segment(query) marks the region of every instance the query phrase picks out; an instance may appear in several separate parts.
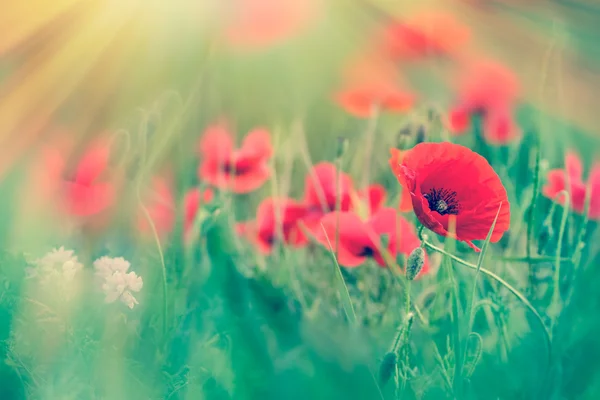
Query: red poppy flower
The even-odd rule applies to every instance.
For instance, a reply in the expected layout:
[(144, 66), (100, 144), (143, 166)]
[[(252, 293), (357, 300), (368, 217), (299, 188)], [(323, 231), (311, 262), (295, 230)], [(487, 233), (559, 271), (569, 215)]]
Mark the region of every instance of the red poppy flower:
[[(561, 191), (568, 190), (570, 194), (571, 198), (570, 204), (572, 209), (578, 213), (583, 214), (585, 206), (586, 184), (583, 179), (583, 166), (581, 160), (575, 152), (567, 152), (565, 160), (565, 169), (554, 169), (549, 171), (547, 177), (547, 184), (543, 187), (542, 192), (545, 196), (564, 205), (564, 196), (557, 196)], [(589, 218), (596, 220), (600, 220), (600, 163), (596, 163), (592, 168), (589, 177), (589, 184), (591, 185)]]
[[(337, 262), (341, 265), (347, 267), (355, 267), (364, 263), (369, 256), (382, 266), (386, 265), (380, 250), (383, 248), (382, 235), (387, 235), (387, 250), (394, 259), (398, 253), (408, 256), (420, 243), (412, 225), (403, 218), (392, 208), (382, 208), (366, 221), (361, 220), (354, 212), (333, 212), (326, 215), (321, 221), (322, 227), (319, 231), (315, 232), (316, 239), (327, 248), (336, 250), (336, 233), (338, 236)], [(427, 273), (429, 268), (427, 258), (421, 273)]]
[(199, 177), (204, 181), (222, 189), (229, 189), (236, 193), (246, 193), (256, 190), (270, 177), (268, 162), (273, 152), (268, 131), (261, 128), (252, 130), (245, 138), (240, 149), (234, 149), (233, 137), (223, 124), (210, 126), (203, 135), (200, 145), (200, 151), (202, 155), (202, 161), (198, 171)]
[(430, 11), (417, 14), (403, 21), (391, 24), (384, 29), (380, 39), (385, 53), (396, 59), (417, 59), (432, 55), (446, 55), (454, 53), (463, 47), (470, 40), (470, 32), (468, 28), (458, 21), (450, 14), (438, 11)]
[(405, 112), (412, 108), (416, 97), (404, 88), (403, 83), (392, 65), (377, 57), (367, 56), (350, 65), (346, 72), (342, 89), (337, 92), (334, 97), (336, 102), (348, 113), (361, 118), (366, 118), (371, 116), (376, 108), (391, 112)]
[(317, 11), (317, 2), (313, 0), (234, 0), (230, 6), (230, 12), (226, 17), (225, 36), (229, 44), (237, 48), (252, 49), (257, 49), (274, 45), (299, 33), (315, 19)]
[(195, 188), (190, 190), (185, 194), (183, 202), (184, 204), (184, 232), (190, 232), (190, 230), (193, 226), (195, 222), (198, 211), (203, 204), (210, 203), (214, 197), (214, 192), (210, 189), (205, 189), (202, 193), (199, 188)]
[(353, 183), (351, 177), (341, 171), (339, 174), (339, 189), (338, 186), (338, 173), (334, 164), (326, 162), (322, 162), (315, 165), (305, 179), (304, 200), (304, 204), (306, 208), (306, 212), (302, 220), (303, 225), (311, 232), (320, 229), (320, 220), (326, 214), (337, 209), (338, 197), (341, 211), (348, 211), (351, 206), (351, 194), (353, 191)]
[[(166, 235), (172, 231), (175, 221), (175, 202), (169, 178), (164, 177), (153, 177), (150, 190), (146, 197), (146, 202), (144, 205), (158, 234), (162, 236)], [(152, 231), (146, 215), (143, 210), (138, 210), (137, 225), (139, 231), (145, 235), (152, 235)]]
[(46, 178), (42, 182), (45, 192), (57, 199), (60, 208), (66, 213), (74, 216), (83, 217), (95, 215), (106, 210), (114, 203), (116, 195), (115, 183), (108, 180), (107, 178), (110, 149), (107, 143), (100, 139), (89, 144), (82, 153), (78, 160), (66, 156), (65, 148), (72, 147), (70, 144), (65, 146), (49, 146), (43, 149), (42, 159), (43, 163), (43, 170), (37, 172)]
[(465, 133), (469, 128), (472, 114), (480, 114), (483, 118), (483, 129), (485, 137), (490, 143), (499, 144), (505, 144), (520, 136), (520, 132), (513, 118), (513, 111), (518, 95), (519, 90), (517, 80), (513, 73), (505, 67), (492, 61), (479, 61), (468, 66), (458, 81), (458, 96), (456, 105), (450, 111), (448, 121), (450, 131), (456, 135)]
[(256, 219), (252, 221), (241, 223), (236, 226), (236, 231), (247, 238), (252, 243), (256, 245), (258, 250), (264, 254), (270, 254), (275, 243), (279, 241), (297, 247), (301, 247), (307, 243), (307, 239), (297, 223), (304, 217), (307, 208), (301, 203), (291, 199), (285, 198), (268, 198), (259, 205), (257, 212)]
[[(498, 242), (510, 224), (510, 208), (506, 191), (494, 170), (484, 158), (466, 147), (450, 143), (421, 143), (405, 153), (401, 163), (395, 163), (391, 157), (390, 162), (391, 168), (403, 186), (410, 194), (414, 211), (420, 222), (435, 233), (445, 236), (453, 236), (479, 251), (472, 241), (485, 239), (499, 208), (501, 209), (490, 241)], [(455, 234), (448, 232), (451, 218), (455, 220)]]

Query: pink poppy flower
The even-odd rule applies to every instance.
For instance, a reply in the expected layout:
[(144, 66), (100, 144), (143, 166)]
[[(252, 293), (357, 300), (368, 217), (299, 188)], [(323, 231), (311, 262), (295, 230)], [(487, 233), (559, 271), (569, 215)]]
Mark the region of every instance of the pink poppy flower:
[(297, 223), (305, 216), (306, 208), (303, 204), (292, 199), (284, 198), (267, 198), (258, 206), (256, 220), (239, 223), (236, 226), (237, 233), (247, 238), (250, 242), (254, 244), (261, 253), (266, 254), (271, 253), (274, 245), (279, 242), (296, 247), (301, 247), (307, 244), (307, 239)]
[(472, 114), (480, 114), (483, 118), (483, 129), (486, 139), (492, 144), (505, 144), (519, 137), (521, 133), (514, 120), (513, 113), (519, 93), (519, 87), (516, 76), (504, 66), (492, 61), (479, 61), (468, 64), (458, 82), (457, 102), (450, 111), (448, 118), (448, 126), (451, 132), (456, 135), (464, 134), (470, 126)]
[[(569, 191), (571, 196), (570, 203), (571, 208), (579, 214), (584, 214), (586, 190), (587, 184), (583, 178), (583, 167), (580, 157), (575, 153), (571, 151), (566, 153), (565, 164), (565, 169), (554, 169), (549, 171), (547, 175), (547, 183), (542, 189), (543, 195), (564, 205), (564, 196), (557, 197), (560, 192), (564, 190)], [(593, 166), (589, 175), (588, 182), (591, 186), (589, 215), (589, 219), (600, 220), (600, 163), (595, 163)]]
[[(383, 248), (382, 236), (387, 235), (387, 250), (393, 259), (398, 254), (402, 254), (407, 257), (415, 248), (420, 246), (420, 242), (412, 226), (392, 208), (382, 208), (367, 220), (363, 221), (354, 212), (335, 212), (327, 214), (322, 220), (322, 229), (315, 234), (318, 241), (327, 248), (336, 251), (338, 263), (346, 267), (356, 267), (364, 263), (368, 258), (372, 258), (381, 266), (387, 266), (380, 250)], [(421, 274), (426, 274), (430, 268), (427, 256)], [(336, 232), (339, 232), (339, 246), (336, 250)]]
[(270, 176), (270, 172), (268, 162), (272, 155), (273, 151), (270, 140), (270, 136), (267, 130), (260, 128), (255, 129), (248, 133), (239, 149), (235, 149), (232, 135), (224, 124), (210, 126), (205, 132), (200, 143), (200, 151), (203, 158), (197, 174), (203, 181), (222, 189), (229, 189), (236, 193), (249, 193), (263, 185)]

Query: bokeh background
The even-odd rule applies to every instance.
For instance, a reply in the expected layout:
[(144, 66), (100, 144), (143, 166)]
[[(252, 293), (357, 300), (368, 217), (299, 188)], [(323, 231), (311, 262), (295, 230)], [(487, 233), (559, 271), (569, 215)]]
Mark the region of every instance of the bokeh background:
[[(335, 159), (341, 136), (349, 141), (343, 167), (360, 181), (364, 174), (398, 191), (387, 169), (388, 149), (396, 145), (401, 127), (427, 120), (432, 109), (442, 118), (452, 102), (456, 66), (449, 60), (437, 58), (402, 65), (402, 73), (419, 100), (411, 112), (380, 115), (375, 139), (368, 136), (372, 120), (348, 115), (333, 99), (348, 61), (368, 45), (373, 32), (389, 21), (406, 19), (426, 9), (450, 14), (469, 30), (469, 38), (456, 52), (497, 59), (517, 75), (521, 88), (516, 116), (525, 137), (506, 148), (523, 159), (499, 175), (515, 174), (512, 191), (526, 198), (533, 174), (529, 157), (534, 145), (531, 132), (540, 134), (543, 170), (562, 166), (565, 148), (577, 151), (588, 167), (598, 156), (600, 142), (598, 110), (600, 83), (600, 5), (596, 0), (425, 0), (414, 2), (391, 0), (349, 0), (263, 1), (265, 8), (254, 10), (250, 0), (5, 0), (0, 15), (0, 241), (5, 249), (0, 260), (3, 282), (0, 337), (5, 362), (0, 373), (0, 398), (82, 399), (172, 398), (373, 398), (373, 371), (394, 335), (400, 317), (376, 322), (365, 316), (365, 325), (380, 324), (375, 331), (348, 332), (342, 312), (319, 314), (319, 305), (308, 309), (298, 305), (296, 284), (302, 282), (317, 300), (321, 282), (331, 280), (329, 272), (299, 272), (300, 277), (288, 277), (288, 270), (316, 262), (311, 258), (277, 258), (268, 262), (272, 273), (248, 280), (243, 268), (252, 263), (235, 253), (233, 241), (218, 222), (195, 253), (190, 255), (174, 245), (157, 256), (154, 243), (140, 240), (130, 231), (141, 181), (170, 168), (180, 194), (195, 183), (198, 141), (206, 126), (224, 117), (233, 123), (238, 139), (255, 126), (266, 126), (273, 136), (275, 179), (253, 196), (236, 196), (232, 212), (239, 221), (252, 217), (262, 197), (278, 194), (301, 196), (303, 178), (314, 162)], [(67, 138), (82, 148), (93, 139), (109, 132), (116, 165), (125, 165), (132, 175), (107, 238), (85, 228), (76, 239), (63, 232), (62, 221), (50, 212), (34, 214), (24, 205), (46, 201), (33, 194), (26, 185), (42, 145)], [(88, 262), (107, 249), (140, 265), (145, 287), (142, 312), (134, 316), (100, 309), (89, 299), (74, 310), (58, 308), (49, 316), (22, 297), (35, 291), (23, 281), (23, 253), (40, 253), (49, 244), (78, 246)], [(538, 362), (546, 356), (541, 337), (521, 308), (509, 314), (512, 350), (497, 350), (500, 333), (484, 337), (486, 352), (472, 382), (471, 398), (532, 398), (543, 376)], [(559, 398), (597, 398), (600, 389), (595, 338), (600, 321), (590, 314), (600, 302), (592, 284), (599, 275), (590, 268), (565, 320), (565, 339), (560, 344), (561, 369), (549, 391)], [(415, 337), (415, 363), (435, 371), (429, 341), (445, 344), (443, 324), (433, 333), (423, 329)], [(364, 283), (349, 289), (354, 300), (381, 283), (380, 277), (361, 272), (347, 280)], [(211, 264), (215, 273), (185, 282), (176, 281), (189, 265)], [(160, 269), (163, 263), (173, 266), (169, 304), (163, 306)], [(445, 398), (446, 393), (422, 375), (420, 385), (433, 387), (431, 393), (410, 393), (416, 398)], [(430, 318), (444, 318), (448, 313), (448, 303), (437, 299)], [(359, 316), (383, 312), (367, 301), (356, 305)], [(510, 278), (526, 279), (518, 263), (508, 274)], [(324, 305), (338, 300), (335, 290), (322, 296)], [(421, 283), (419, 298), (425, 302), (432, 289)], [(490, 150), (489, 157), (505, 158), (504, 150)], [(389, 309), (403, 308), (401, 299), (388, 304)], [(490, 285), (482, 288), (482, 295), (499, 289)], [(538, 211), (542, 216), (550, 207), (547, 201)], [(472, 138), (456, 139), (471, 146)]]

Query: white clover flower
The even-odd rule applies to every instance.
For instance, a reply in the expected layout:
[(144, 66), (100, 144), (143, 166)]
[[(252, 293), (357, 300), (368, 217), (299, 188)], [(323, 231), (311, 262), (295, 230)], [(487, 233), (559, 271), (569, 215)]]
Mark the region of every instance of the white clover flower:
[(96, 275), (104, 280), (101, 287), (105, 294), (105, 303), (112, 303), (119, 300), (131, 309), (138, 303), (137, 299), (133, 296), (132, 292), (138, 292), (142, 289), (143, 281), (135, 272), (127, 272), (131, 264), (122, 258), (117, 258), (103, 257), (93, 262), (96, 269)]
[(96, 271), (96, 276), (98, 276), (105, 279), (109, 276), (116, 272), (126, 273), (130, 267), (130, 263), (121, 257), (113, 258), (105, 256), (95, 260), (93, 264)]
[(42, 283), (47, 283), (51, 280), (56, 280), (65, 282), (69, 282), (73, 280), (77, 272), (83, 268), (82, 264), (78, 262), (77, 256), (75, 256), (73, 250), (66, 250), (62, 247), (53, 250), (42, 257), (34, 261), (35, 268), (30, 268), (27, 270), (29, 278), (38, 277)]

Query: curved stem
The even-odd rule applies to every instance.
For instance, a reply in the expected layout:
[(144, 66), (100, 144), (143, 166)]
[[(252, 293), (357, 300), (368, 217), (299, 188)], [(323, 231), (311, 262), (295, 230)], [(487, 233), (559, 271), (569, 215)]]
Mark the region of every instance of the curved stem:
[[(553, 291), (552, 304), (555, 310), (557, 310), (560, 300), (560, 274), (561, 258), (563, 238), (569, 213), (570, 203), (570, 198), (569, 194), (565, 189), (557, 195), (555, 199), (562, 195), (564, 199), (564, 209), (562, 214), (555, 258), (554, 290)], [(553, 327), (558, 315), (558, 310), (552, 319), (552, 325)]]
[[(163, 298), (163, 333), (166, 337), (167, 329), (168, 311), (167, 298), (168, 292), (167, 288), (166, 265), (164, 260), (164, 256), (158, 233), (151, 217), (147, 209), (141, 201), (140, 202), (141, 209), (151, 228), (161, 263)], [(138, 193), (138, 200), (139, 198), (139, 191)]]
[[(547, 348), (549, 359), (550, 359), (552, 349), (552, 345), (550, 332), (543, 321), (542, 317), (532, 304), (527, 299), (523, 294), (503, 279), (494, 273), (482, 267), (478, 271), (498, 282), (516, 296), (522, 303), (536, 318), (543, 330)], [(452, 254), (448, 253), (444, 250), (426, 241), (424, 241), (426, 247), (432, 250), (445, 255), (458, 263), (476, 271), (477, 270), (477, 266), (462, 259)]]
[[(536, 132), (536, 154), (534, 174), (534, 183), (532, 199), (529, 209), (529, 216), (527, 225), (526, 242), (526, 251), (527, 259), (531, 259), (532, 256), (533, 234), (535, 222), (535, 215), (537, 199), (538, 199), (540, 167), (541, 155), (539, 133)], [(529, 282), (528, 289), (532, 290), (534, 280), (535, 272), (531, 262), (528, 263), (529, 271)]]

